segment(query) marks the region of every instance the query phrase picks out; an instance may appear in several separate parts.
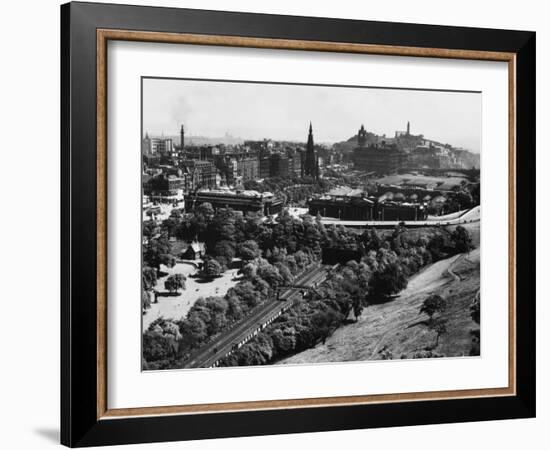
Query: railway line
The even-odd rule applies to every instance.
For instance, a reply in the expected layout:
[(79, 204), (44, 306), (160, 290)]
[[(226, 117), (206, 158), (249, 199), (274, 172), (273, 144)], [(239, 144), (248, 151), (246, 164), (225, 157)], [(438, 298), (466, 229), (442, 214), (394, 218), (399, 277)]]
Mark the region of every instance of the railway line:
[(221, 359), (231, 354), (255, 336), (268, 325), (302, 298), (302, 291), (309, 288), (313, 288), (324, 280), (327, 274), (327, 267), (318, 265), (295, 280), (296, 287), (290, 287), (280, 294), (277, 300), (269, 301), (248, 317), (242, 320), (213, 341), (200, 349), (185, 362), (183, 368), (216, 367)]

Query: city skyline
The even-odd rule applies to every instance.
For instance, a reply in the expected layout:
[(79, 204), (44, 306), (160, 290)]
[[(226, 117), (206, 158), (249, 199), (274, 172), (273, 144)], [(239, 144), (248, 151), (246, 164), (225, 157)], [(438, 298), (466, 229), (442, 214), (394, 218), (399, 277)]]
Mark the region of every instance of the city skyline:
[(331, 143), (345, 141), (354, 135), (362, 123), (369, 132), (393, 138), (396, 131), (404, 131), (410, 121), (412, 134), (422, 134), (427, 138), (479, 153), (481, 145), (481, 93), (414, 90), (356, 87), (314, 86), (260, 83), (143, 78), (143, 132), (153, 136), (176, 136), (182, 123), (185, 127), (187, 136), (218, 138), (228, 135), (245, 140), (256, 140), (267, 139), (305, 142), (310, 120), (313, 124), (316, 143)]

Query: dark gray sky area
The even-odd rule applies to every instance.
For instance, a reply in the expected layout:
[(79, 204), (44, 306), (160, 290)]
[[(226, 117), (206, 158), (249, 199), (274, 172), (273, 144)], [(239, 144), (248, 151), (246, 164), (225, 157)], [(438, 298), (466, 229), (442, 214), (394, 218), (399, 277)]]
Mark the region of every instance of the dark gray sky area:
[(411, 121), (411, 134), (422, 134), (428, 138), (468, 149), (478, 154), (481, 144), (481, 93), (472, 93), (336, 87), (181, 80), (167, 79), (143, 79), (143, 130), (153, 135), (176, 135), (182, 122), (189, 136), (219, 137), (227, 134), (245, 139), (264, 139), (306, 141), (309, 122), (313, 123), (315, 142), (336, 142), (348, 139), (356, 133), (361, 124), (374, 133), (393, 137), (396, 130), (405, 130), (407, 121)]

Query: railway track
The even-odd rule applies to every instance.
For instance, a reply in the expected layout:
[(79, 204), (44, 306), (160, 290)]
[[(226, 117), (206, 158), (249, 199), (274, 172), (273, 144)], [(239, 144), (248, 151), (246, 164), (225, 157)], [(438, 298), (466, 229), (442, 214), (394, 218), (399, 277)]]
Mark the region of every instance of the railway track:
[[(302, 299), (302, 293), (291, 288), (281, 294), (278, 300), (269, 301), (258, 310), (248, 317), (239, 322), (209, 344), (200, 349), (185, 362), (183, 368), (214, 367), (218, 364), (221, 359), (232, 353), (251, 339), (283, 313), (291, 307), (298, 301)], [(307, 273), (302, 275), (295, 280), (295, 284), (305, 288), (316, 286), (326, 278), (327, 272), (325, 266), (317, 266)]]

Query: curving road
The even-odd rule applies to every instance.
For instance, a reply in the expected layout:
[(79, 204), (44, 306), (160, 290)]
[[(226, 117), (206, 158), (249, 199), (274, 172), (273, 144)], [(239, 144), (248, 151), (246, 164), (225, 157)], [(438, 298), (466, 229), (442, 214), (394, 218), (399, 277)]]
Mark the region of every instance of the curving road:
[(371, 220), (367, 221), (357, 220), (341, 220), (333, 218), (322, 217), (321, 222), (326, 225), (336, 225), (350, 227), (363, 227), (386, 228), (392, 228), (398, 225), (403, 225), (410, 228), (419, 227), (444, 226), (466, 224), (480, 221), (480, 206), (477, 206), (471, 209), (463, 211), (462, 214), (458, 215), (440, 216), (441, 217), (433, 216), (430, 220), (407, 221), (377, 221)]

